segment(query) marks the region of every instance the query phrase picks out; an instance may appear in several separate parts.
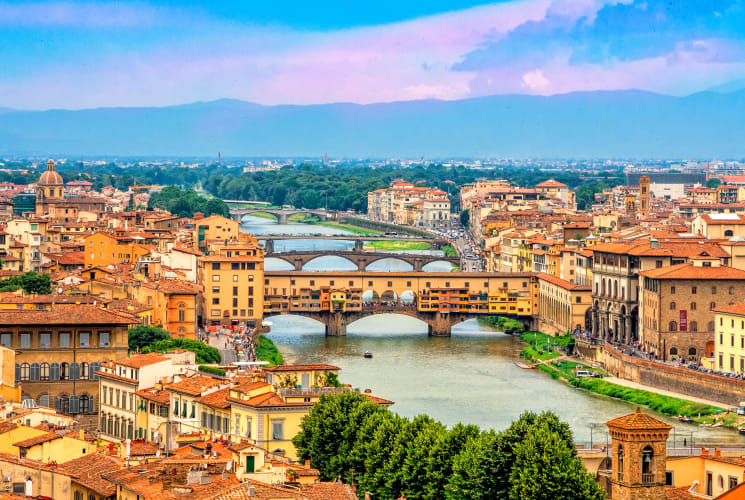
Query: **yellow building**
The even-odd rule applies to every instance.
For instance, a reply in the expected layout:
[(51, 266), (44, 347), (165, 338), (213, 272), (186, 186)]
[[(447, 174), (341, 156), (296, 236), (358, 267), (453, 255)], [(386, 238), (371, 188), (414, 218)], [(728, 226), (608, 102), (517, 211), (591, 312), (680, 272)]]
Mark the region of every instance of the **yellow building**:
[(153, 387), (140, 390), (136, 392), (137, 424), (137, 437), (151, 441), (155, 441), (157, 436), (165, 436), (170, 414), (170, 392), (165, 389), (163, 383), (156, 383)]
[(135, 287), (135, 300), (149, 307), (149, 316), (147, 324), (158, 325), (170, 333), (173, 337), (196, 339), (198, 297), (201, 286), (183, 281), (170, 279), (159, 279), (154, 281), (143, 282), (141, 287)]
[(256, 240), (252, 238), (248, 241), (239, 243), (227, 243), (211, 246), (211, 255), (199, 258), (199, 279), (203, 289), (201, 311), (203, 324), (216, 325), (236, 325), (240, 324), (252, 326), (260, 324), (263, 314), (264, 295), (263, 291), (264, 271), (264, 255)]
[(731, 373), (745, 374), (745, 303), (728, 306), (714, 309), (715, 327), (714, 356), (714, 368), (720, 371)]
[(9, 423), (4, 425), (0, 431), (0, 453), (6, 453), (20, 457), (47, 463), (54, 462), (59, 463), (74, 459), (87, 454), (95, 453), (96, 449), (95, 443), (90, 442), (83, 439), (83, 430), (78, 436), (74, 431), (64, 435), (56, 432), (51, 432), (39, 428)]
[[(703, 448), (701, 456), (677, 457), (668, 457), (666, 465), (667, 486), (684, 489), (692, 493), (691, 497), (726, 499), (740, 499), (745, 497), (745, 493), (742, 488), (738, 488), (745, 478), (745, 461), (740, 457), (723, 457), (718, 449), (713, 450), (711, 455), (709, 449)], [(732, 491), (736, 488), (739, 493)], [(731, 491), (731, 495), (726, 494)]]
[(136, 238), (118, 237), (102, 232), (96, 232), (83, 238), (85, 247), (84, 256), (85, 267), (88, 268), (95, 266), (106, 266), (117, 263), (130, 263), (134, 264), (137, 260), (149, 254), (150, 250), (137, 242)]
[(562, 335), (568, 332), (582, 331), (589, 327), (590, 321), (589, 312), (592, 302), (592, 290), (590, 285), (582, 286), (574, 284), (560, 278), (546, 274), (538, 274), (539, 295), (538, 318), (541, 332), (550, 334)]
[(332, 373), (338, 375), (340, 368), (334, 365), (322, 364), (299, 364), (295, 365), (289, 365), (267, 366), (263, 368), (265, 375), (265, 382), (273, 386), (277, 389), (281, 387), (299, 387), (303, 389), (309, 389), (313, 387), (325, 387), (328, 374)]
[(222, 242), (233, 240), (238, 238), (240, 225), (237, 221), (217, 215), (214, 215), (193, 221), (193, 234), (192, 236), (195, 247), (200, 248), (206, 248), (210, 243), (215, 241)]

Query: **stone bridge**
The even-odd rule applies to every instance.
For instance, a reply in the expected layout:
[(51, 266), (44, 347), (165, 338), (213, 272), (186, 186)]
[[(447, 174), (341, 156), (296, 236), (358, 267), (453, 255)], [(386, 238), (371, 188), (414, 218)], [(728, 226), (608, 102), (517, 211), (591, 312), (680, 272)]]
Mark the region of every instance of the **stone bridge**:
[(308, 214), (316, 216), (322, 221), (328, 220), (327, 219), (328, 214), (324, 211), (300, 209), (281, 209), (259, 208), (231, 208), (229, 212), (232, 218), (240, 223), (244, 216), (259, 213), (272, 215), (277, 218), (279, 224), (287, 224), (289, 216), (296, 214)]
[(476, 318), (480, 314), (455, 312), (447, 313), (418, 311), (414, 305), (379, 305), (381, 306), (365, 307), (357, 311), (346, 311), (342, 312), (336, 311), (275, 311), (269, 312), (265, 311), (264, 316), (281, 315), (296, 315), (311, 318), (325, 325), (325, 332), (327, 336), (346, 336), (348, 326), (356, 321), (369, 316), (381, 314), (394, 314), (410, 316), (427, 323), (429, 336), (450, 336), (452, 327), (461, 322)]
[(430, 249), (441, 250), (446, 246), (450, 244), (448, 240), (443, 239), (418, 237), (396, 236), (384, 236), (340, 235), (274, 235), (270, 236), (258, 235), (257, 238), (264, 242), (264, 246), (267, 254), (275, 253), (275, 242), (286, 240), (336, 240), (354, 242), (354, 252), (363, 252), (365, 242), (378, 241), (400, 241), (425, 242), (430, 245)]
[(306, 264), (318, 258), (326, 256), (334, 256), (343, 258), (357, 266), (357, 270), (362, 271), (366, 270), (367, 266), (377, 261), (384, 259), (393, 259), (408, 263), (413, 267), (413, 271), (422, 271), (423, 267), (429, 263), (441, 261), (448, 262), (455, 265), (459, 264), (459, 259), (455, 257), (413, 254), (380, 252), (336, 251), (299, 251), (297, 252), (267, 253), (265, 256), (285, 261), (294, 266), (294, 270), (301, 271)]

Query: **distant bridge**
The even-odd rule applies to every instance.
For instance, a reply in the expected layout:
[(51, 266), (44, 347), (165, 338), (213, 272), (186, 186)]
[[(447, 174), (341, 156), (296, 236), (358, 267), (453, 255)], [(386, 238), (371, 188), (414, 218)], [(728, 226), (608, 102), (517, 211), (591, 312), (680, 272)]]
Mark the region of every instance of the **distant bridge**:
[(273, 242), (283, 240), (337, 240), (355, 242), (354, 252), (363, 252), (364, 243), (368, 241), (400, 241), (423, 242), (430, 244), (430, 249), (440, 250), (451, 243), (447, 240), (431, 238), (398, 236), (366, 236), (354, 234), (346, 235), (326, 235), (317, 234), (313, 235), (255, 235), (259, 240), (265, 242), (265, 249), (268, 254), (275, 253), (275, 246)]
[(423, 266), (435, 262), (442, 261), (457, 265), (459, 262), (459, 257), (452, 257), (401, 253), (375, 252), (341, 251), (324, 250), (326, 251), (319, 251), (275, 252), (266, 254), (265, 256), (282, 260), (294, 266), (295, 270), (301, 271), (306, 264), (318, 258), (326, 256), (334, 256), (343, 258), (357, 266), (357, 270), (364, 271), (370, 264), (383, 259), (393, 259), (405, 262), (411, 265), (414, 271), (422, 271)]
[(309, 214), (318, 217), (320, 220), (325, 221), (329, 215), (327, 212), (318, 210), (296, 209), (275, 209), (269, 208), (256, 207), (252, 208), (231, 208), (229, 211), (231, 218), (239, 222), (246, 216), (249, 215), (258, 213), (269, 214), (277, 218), (279, 224), (287, 224), (289, 216), (297, 214)]

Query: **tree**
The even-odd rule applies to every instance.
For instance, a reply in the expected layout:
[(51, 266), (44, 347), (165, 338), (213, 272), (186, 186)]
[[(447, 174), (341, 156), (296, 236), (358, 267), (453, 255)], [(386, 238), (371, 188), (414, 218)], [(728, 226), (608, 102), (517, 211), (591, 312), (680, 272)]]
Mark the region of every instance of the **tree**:
[(403, 469), (403, 464), (410, 452), (411, 444), (418, 435), (427, 427), (435, 424), (435, 421), (430, 417), (426, 415), (418, 415), (412, 421), (405, 420), (394, 440), (388, 458), (385, 463), (383, 469), (387, 477), (385, 485), (377, 494), (384, 498), (397, 498), (404, 492), (407, 485), (407, 480), (411, 480), (411, 475), (406, 473), (409, 471)]
[(143, 352), (167, 352), (176, 349), (182, 349), (191, 351), (195, 353), (195, 357), (196, 363), (205, 364), (219, 363), (221, 359), (220, 353), (215, 347), (209, 346), (199, 341), (191, 339), (173, 338), (158, 341), (151, 345), (143, 348)]
[(324, 378), (323, 387), (341, 387), (341, 382), (340, 384), (339, 378), (337, 374), (333, 372), (328, 372)]
[(350, 416), (357, 407), (364, 404), (374, 404), (367, 397), (355, 392), (344, 392), (332, 395), (323, 395), (301, 422), (301, 431), (292, 439), (299, 457), (303, 460), (310, 460), (311, 466), (319, 470), (322, 480), (332, 480), (340, 476), (344, 472), (341, 467), (342, 461), (339, 457), (339, 450), (346, 445), (343, 441), (346, 426), (350, 423)]
[(397, 415), (387, 412), (381, 415), (373, 415), (364, 423), (352, 452), (353, 458), (357, 458), (352, 463), (362, 460), (364, 465), (362, 474), (358, 477), (360, 488), (364, 491), (371, 491), (380, 498), (386, 498), (382, 493), (388, 479), (388, 475), (384, 467), (388, 460), (397, 437), (405, 424), (406, 420)]
[(468, 209), (463, 209), (460, 213), (460, 225), (467, 228), (470, 222), (470, 210)]
[(467, 444), (471, 440), (478, 437), (480, 432), (477, 426), (458, 423), (448, 432), (440, 433), (435, 441), (431, 446), (425, 459), (427, 483), (424, 485), (422, 498), (426, 500), (433, 500), (442, 499), (448, 480), (452, 476), (454, 458)]
[[(429, 465), (428, 460), (432, 448), (448, 434), (447, 429), (441, 423), (434, 421), (425, 421), (407, 448), (403, 461), (398, 469), (401, 484), (403, 488), (401, 492), (409, 500), (424, 499), (428, 485), (434, 481), (428, 474)], [(452, 458), (448, 456), (447, 463), (451, 462)]]
[(715, 189), (720, 185), (722, 184), (721, 180), (717, 178), (711, 178), (706, 181), (706, 187), (710, 188)]
[(496, 472), (501, 458), (494, 451), (499, 448), (497, 442), (500, 437), (494, 431), (484, 432), (474, 438), (468, 439), (464, 447), (453, 459), (452, 473), (445, 488), (445, 499), (450, 500), (487, 500), (505, 497), (497, 495), (505, 489), (500, 487), (501, 478), (497, 477)]
[(580, 459), (576, 455), (576, 450), (572, 443), (567, 441), (558, 433), (545, 423), (533, 427), (522, 442), (515, 449), (515, 458), (510, 477), (511, 488), (509, 499), (514, 500), (541, 500), (547, 498), (558, 498), (570, 500), (601, 500), (605, 498), (602, 488), (586, 470)]
[(0, 281), (0, 292), (12, 292), (21, 289), (27, 294), (51, 294), (51, 281), (49, 275), (45, 274), (41, 274), (31, 271), (25, 273), (9, 277)]
[(171, 338), (170, 333), (158, 327), (140, 325), (129, 329), (128, 334), (129, 351), (136, 351), (140, 350), (146, 346), (149, 346), (159, 341), (169, 339)]

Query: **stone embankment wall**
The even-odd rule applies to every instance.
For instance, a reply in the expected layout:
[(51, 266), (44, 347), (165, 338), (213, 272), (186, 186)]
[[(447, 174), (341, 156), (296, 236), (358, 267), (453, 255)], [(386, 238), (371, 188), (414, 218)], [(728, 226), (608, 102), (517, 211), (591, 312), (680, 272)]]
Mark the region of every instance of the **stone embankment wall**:
[(594, 345), (584, 342), (578, 341), (575, 349), (586, 361), (600, 363), (608, 371), (620, 378), (652, 387), (710, 400), (723, 402), (731, 406), (738, 406), (740, 401), (745, 401), (745, 381), (723, 377), (645, 360), (626, 355), (609, 345)]

